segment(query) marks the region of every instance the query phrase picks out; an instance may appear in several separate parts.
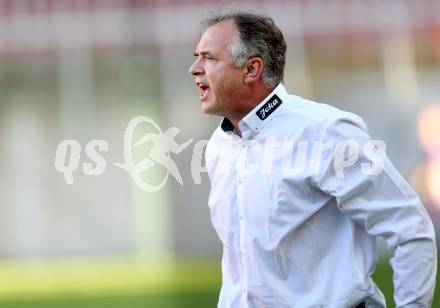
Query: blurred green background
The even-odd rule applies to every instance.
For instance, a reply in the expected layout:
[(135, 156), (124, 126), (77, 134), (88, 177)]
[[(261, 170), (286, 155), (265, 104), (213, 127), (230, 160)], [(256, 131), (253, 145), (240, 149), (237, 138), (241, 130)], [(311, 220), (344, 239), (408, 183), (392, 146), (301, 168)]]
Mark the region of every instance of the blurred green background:
[[(200, 21), (210, 13), (224, 7), (226, 1), (176, 0), (0, 0), (0, 307), (215, 307), (220, 286), (221, 245), (211, 225), (208, 205), (209, 184), (205, 171), (198, 177), (191, 172), (191, 162), (195, 143), (209, 138), (219, 122), (218, 118), (202, 114), (194, 81), (188, 72), (200, 34)], [(235, 7), (270, 15), (284, 33), (288, 48), (284, 84), (290, 93), (338, 107), (358, 114), (365, 119), (372, 137), (386, 141), (388, 155), (396, 167), (420, 194), (440, 236), (440, 1), (318, 0), (266, 1), (236, 2)], [(154, 193), (143, 191), (126, 171), (113, 164), (124, 163), (124, 134), (129, 121), (138, 116), (151, 117), (164, 132), (170, 127), (178, 127), (177, 143), (194, 140), (189, 147), (177, 155), (172, 154), (183, 180), (182, 186), (171, 175), (162, 189)], [(55, 165), (57, 147), (65, 140), (76, 140), (80, 146), (79, 159), (70, 185)], [(392, 276), (384, 243), (380, 240), (380, 261), (374, 278), (392, 307)], [(103, 140), (109, 147), (99, 152), (103, 169), (95, 175), (86, 174), (87, 166), (94, 168), (98, 166), (85, 148), (93, 140)], [(140, 174), (142, 180), (151, 185), (161, 182), (167, 172), (159, 164)], [(146, 122), (136, 128), (134, 139), (156, 129)], [(146, 156), (149, 149), (145, 147), (134, 150), (136, 162)], [(68, 152), (63, 163), (68, 164), (73, 152)], [(433, 307), (440, 307), (437, 293)]]
[[(22, 272), (8, 278), (15, 286), (9, 289), (10, 293), (0, 299), (0, 307), (67, 308), (80, 307), (87, 308), (158, 307), (179, 308), (202, 307), (216, 307), (221, 281), (219, 262), (213, 261), (196, 262), (176, 264), (172, 266), (163, 264), (155, 266), (138, 266), (111, 262), (104, 266), (95, 264), (67, 266), (58, 267), (54, 266), (45, 268), (44, 273), (39, 272), (34, 269), (26, 274)], [(392, 271), (390, 265), (382, 261), (377, 267), (373, 278), (386, 297), (388, 307), (395, 307), (393, 302)], [(440, 301), (438, 292), (436, 292), (432, 307), (440, 307)], [(82, 273), (71, 273), (78, 270)], [(33, 274), (35, 279), (29, 279)], [(19, 289), (14, 291), (15, 287)]]

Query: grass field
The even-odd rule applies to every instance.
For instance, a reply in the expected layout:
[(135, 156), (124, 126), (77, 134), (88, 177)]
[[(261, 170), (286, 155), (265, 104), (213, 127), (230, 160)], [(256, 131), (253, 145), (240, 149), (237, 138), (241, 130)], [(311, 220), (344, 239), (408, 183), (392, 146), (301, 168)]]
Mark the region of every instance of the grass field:
[[(49, 266), (45, 265), (30, 266), (26, 269), (17, 264), (0, 267), (0, 307), (9, 308), (127, 308), (149, 307), (154, 308), (207, 308), (216, 306), (221, 277), (218, 262), (207, 262), (172, 264), (136, 265), (117, 262), (104, 262), (97, 264), (89, 263), (85, 264)], [(374, 275), (374, 279), (387, 298), (387, 307), (393, 307), (392, 294), (392, 272), (390, 266), (386, 263), (380, 263)], [(437, 293), (432, 307), (436, 308), (440, 307), (439, 297)]]

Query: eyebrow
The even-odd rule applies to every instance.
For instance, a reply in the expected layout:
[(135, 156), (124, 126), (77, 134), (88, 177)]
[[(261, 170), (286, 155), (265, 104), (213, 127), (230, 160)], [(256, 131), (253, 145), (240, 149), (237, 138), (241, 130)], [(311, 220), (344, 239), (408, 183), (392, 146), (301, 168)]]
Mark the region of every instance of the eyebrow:
[(212, 57), (212, 53), (208, 51), (200, 51), (202, 52), (197, 53), (199, 52), (194, 52), (194, 56), (196, 57), (200, 55), (206, 56), (207, 55), (211, 55)]

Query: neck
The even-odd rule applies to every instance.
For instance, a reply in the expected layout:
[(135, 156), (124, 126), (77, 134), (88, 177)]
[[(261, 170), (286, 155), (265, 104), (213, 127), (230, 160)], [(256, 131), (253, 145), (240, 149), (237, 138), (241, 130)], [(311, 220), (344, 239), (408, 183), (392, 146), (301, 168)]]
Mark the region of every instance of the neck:
[(273, 90), (264, 85), (258, 85), (260, 86), (251, 87), (246, 91), (242, 94), (240, 101), (240, 108), (237, 109), (235, 113), (230, 115), (226, 116), (233, 126), (235, 131), (238, 136), (242, 137), (242, 135), (238, 125), (239, 122), (253, 109), (267, 97)]

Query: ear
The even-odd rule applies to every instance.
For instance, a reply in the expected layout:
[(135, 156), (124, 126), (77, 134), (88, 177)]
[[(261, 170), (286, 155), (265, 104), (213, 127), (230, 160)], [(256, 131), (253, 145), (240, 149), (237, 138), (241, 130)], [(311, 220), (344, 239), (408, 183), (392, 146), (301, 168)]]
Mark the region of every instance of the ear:
[(263, 71), (264, 67), (264, 63), (260, 57), (251, 57), (253, 58), (249, 58), (245, 66), (245, 77), (244, 81), (245, 83), (249, 83), (257, 81), (261, 78)]

